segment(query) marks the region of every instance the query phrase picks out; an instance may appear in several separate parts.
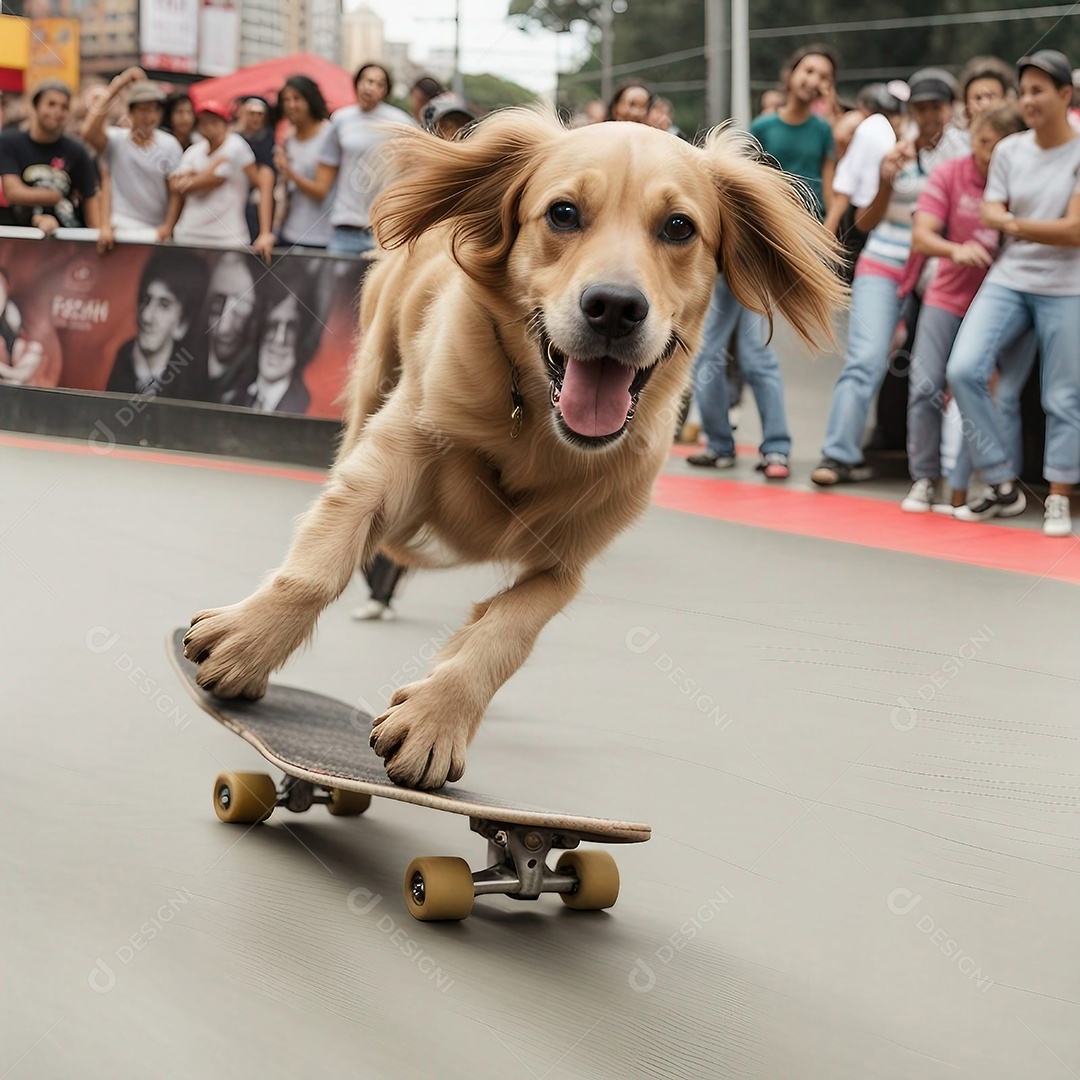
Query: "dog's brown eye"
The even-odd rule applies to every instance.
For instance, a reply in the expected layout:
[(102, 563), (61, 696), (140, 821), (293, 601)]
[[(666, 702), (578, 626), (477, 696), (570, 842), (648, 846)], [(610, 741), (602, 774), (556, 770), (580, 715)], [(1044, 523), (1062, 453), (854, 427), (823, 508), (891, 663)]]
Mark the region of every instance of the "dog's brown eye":
[(548, 209), (547, 216), (550, 223), (557, 229), (567, 230), (576, 228), (579, 224), (579, 212), (577, 207), (572, 203), (565, 201), (561, 201), (552, 204)]
[(696, 232), (694, 224), (688, 217), (678, 214), (669, 216), (665, 223), (662, 232), (663, 237), (667, 240), (674, 242), (683, 242), (693, 237)]

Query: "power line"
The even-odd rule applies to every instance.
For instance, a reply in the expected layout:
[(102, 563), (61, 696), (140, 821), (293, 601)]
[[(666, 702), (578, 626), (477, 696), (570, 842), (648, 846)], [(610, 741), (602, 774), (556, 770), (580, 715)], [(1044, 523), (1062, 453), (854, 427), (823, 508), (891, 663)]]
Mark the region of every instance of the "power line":
[[(1024, 21), (1042, 18), (1062, 18), (1080, 13), (1080, 3), (1033, 8), (1016, 8), (990, 11), (870, 20), (764, 28), (749, 31), (751, 40), (800, 36), (817, 36), (850, 32), (942, 26), (977, 22)], [(702, 46), (618, 65), (612, 69), (612, 74), (626, 74), (702, 56), (706, 49)], [(566, 84), (598, 78), (597, 72), (576, 72), (559, 75), (560, 84)]]
[(871, 30), (901, 29), (908, 27), (925, 26), (929, 27), (978, 22), (1015, 21), (1043, 18), (1062, 17), (1078, 13), (1078, 3), (1059, 5), (1036, 8), (1018, 8), (1002, 10), (886, 19), (866, 20), (827, 24), (811, 24), (774, 28), (763, 28), (749, 32), (751, 39), (793, 36), (831, 34)]
[[(703, 55), (705, 50), (702, 46), (661, 55), (641, 61), (629, 62), (611, 67), (611, 75), (626, 74), (650, 67), (659, 66), (666, 63), (673, 63)], [(588, 79), (594, 79), (599, 77), (599, 71), (593, 72), (577, 72), (559, 76), (561, 81), (566, 83)]]
[(674, 92), (680, 92), (696, 90), (702, 90), (706, 88), (706, 82), (703, 78), (696, 80), (689, 80), (670, 82), (650, 82), (650, 87), (655, 93)]

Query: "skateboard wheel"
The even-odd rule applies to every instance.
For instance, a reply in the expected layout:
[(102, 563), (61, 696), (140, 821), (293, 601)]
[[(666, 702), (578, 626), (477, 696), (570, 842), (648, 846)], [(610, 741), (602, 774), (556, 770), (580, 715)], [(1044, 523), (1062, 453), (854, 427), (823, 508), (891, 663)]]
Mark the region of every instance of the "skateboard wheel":
[(457, 921), (465, 919), (472, 911), (475, 894), (471, 869), (466, 861), (456, 857), (425, 857), (412, 860), (406, 872), (404, 882), (404, 898), (407, 909), (414, 918), (421, 921)]
[(607, 851), (601, 850), (567, 851), (558, 859), (557, 872), (573, 874), (578, 880), (577, 888), (572, 892), (559, 894), (564, 904), (575, 910), (602, 910), (614, 905), (619, 895), (620, 883), (619, 871), (614, 859)]
[(277, 798), (276, 784), (267, 774), (247, 772), (224, 772), (217, 777), (214, 787), (214, 809), (219, 819), (228, 823), (253, 824), (267, 819), (276, 806)]
[(372, 797), (366, 794), (343, 789), (331, 788), (329, 792), (330, 799), (326, 805), (330, 815), (346, 817), (358, 816), (364, 813), (370, 805)]

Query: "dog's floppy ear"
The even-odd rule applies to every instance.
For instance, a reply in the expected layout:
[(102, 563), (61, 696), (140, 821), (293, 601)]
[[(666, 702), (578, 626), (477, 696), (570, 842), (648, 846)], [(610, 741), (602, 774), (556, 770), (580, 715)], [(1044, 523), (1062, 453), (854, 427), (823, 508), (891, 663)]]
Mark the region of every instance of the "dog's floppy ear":
[(835, 274), (841, 260), (840, 246), (808, 210), (796, 182), (761, 159), (760, 150), (751, 138), (729, 130), (710, 134), (703, 150), (720, 198), (720, 246), (717, 255), (718, 266), (738, 302), (772, 320), (773, 309), (779, 309), (805, 341), (812, 342), (816, 336), (833, 339), (833, 312), (847, 300), (847, 290)]
[(416, 130), (404, 131), (387, 145), (390, 182), (371, 207), (374, 233), (383, 247), (392, 248), (411, 242), (433, 226), (449, 222), (453, 256), (466, 273), (483, 284), (495, 286), (502, 284), (506, 261), (518, 231), (518, 202), (534, 164), (563, 129), (553, 112), (534, 109), (506, 109), (480, 122), (463, 139), (447, 141)]

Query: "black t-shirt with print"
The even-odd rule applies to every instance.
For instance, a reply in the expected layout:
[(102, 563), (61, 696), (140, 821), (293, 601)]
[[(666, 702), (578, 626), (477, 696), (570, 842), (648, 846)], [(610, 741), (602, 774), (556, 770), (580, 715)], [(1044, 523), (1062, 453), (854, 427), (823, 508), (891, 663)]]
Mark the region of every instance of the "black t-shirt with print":
[(63, 227), (84, 227), (83, 202), (97, 193), (99, 186), (97, 170), (88, 152), (80, 143), (66, 136), (49, 143), (35, 142), (26, 131), (9, 131), (0, 132), (0, 176), (15, 174), (27, 185), (60, 191), (64, 197), (55, 207), (10, 206), (0, 211), (7, 219), (8, 224), (29, 226), (35, 213), (46, 212), (56, 217)]

